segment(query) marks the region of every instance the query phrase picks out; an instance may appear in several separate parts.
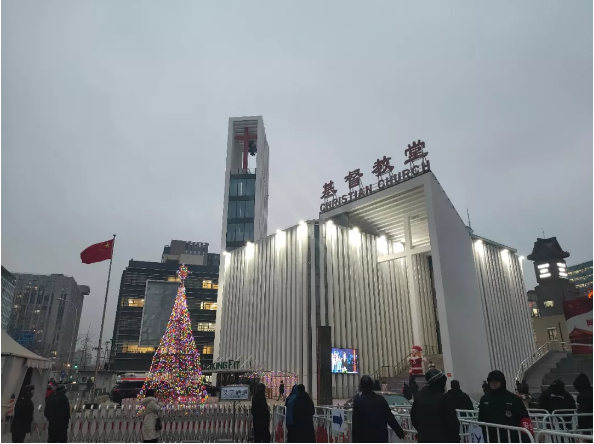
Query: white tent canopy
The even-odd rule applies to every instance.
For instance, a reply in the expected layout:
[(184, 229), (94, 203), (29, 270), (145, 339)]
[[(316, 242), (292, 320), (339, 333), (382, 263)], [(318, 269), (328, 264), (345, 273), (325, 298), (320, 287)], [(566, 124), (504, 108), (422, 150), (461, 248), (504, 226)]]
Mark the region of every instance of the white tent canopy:
[(7, 406), (12, 395), (18, 396), (21, 387), (28, 369), (32, 369), (30, 383), (34, 385), (36, 389), (34, 399), (35, 406), (41, 404), (44, 399), (46, 384), (47, 384), (49, 371), (52, 368), (53, 362), (34, 353), (19, 344), (13, 339), (3, 330), (1, 332), (1, 386), (2, 388), (1, 399), (3, 407)]

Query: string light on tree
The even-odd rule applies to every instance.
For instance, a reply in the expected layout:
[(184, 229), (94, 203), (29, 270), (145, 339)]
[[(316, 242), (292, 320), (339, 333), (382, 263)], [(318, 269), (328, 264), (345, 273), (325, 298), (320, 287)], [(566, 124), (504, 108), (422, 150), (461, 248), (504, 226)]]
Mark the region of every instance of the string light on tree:
[(138, 398), (143, 398), (147, 389), (151, 388), (155, 390), (156, 398), (161, 402), (167, 404), (177, 403), (190, 404), (204, 403), (208, 397), (203, 382), (203, 378), (200, 363), (200, 354), (196, 348), (195, 341), (192, 333), (190, 317), (187, 307), (186, 291), (184, 282), (188, 275), (188, 270), (185, 265), (181, 265), (177, 273), (181, 282), (179, 287), (171, 315), (159, 346), (154, 355), (149, 373)]

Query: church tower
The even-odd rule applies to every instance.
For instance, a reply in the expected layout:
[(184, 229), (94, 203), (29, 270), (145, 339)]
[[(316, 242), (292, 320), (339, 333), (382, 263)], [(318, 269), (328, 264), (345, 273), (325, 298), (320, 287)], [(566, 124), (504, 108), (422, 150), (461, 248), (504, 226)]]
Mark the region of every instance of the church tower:
[(253, 117), (233, 117), (229, 119), (227, 154), (221, 246), (222, 251), (230, 251), (243, 246), (248, 242), (257, 241), (267, 236), (268, 194), (268, 181), (269, 147), (267, 142), (262, 116)]

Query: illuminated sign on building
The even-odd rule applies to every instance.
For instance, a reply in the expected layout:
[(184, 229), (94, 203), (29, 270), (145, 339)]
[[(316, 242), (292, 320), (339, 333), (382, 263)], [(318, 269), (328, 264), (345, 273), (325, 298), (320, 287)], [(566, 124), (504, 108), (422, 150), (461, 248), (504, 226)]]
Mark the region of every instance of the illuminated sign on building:
[(427, 158), (428, 152), (424, 152), (425, 142), (419, 140), (408, 145), (408, 148), (404, 152), (408, 159), (403, 163), (409, 167), (397, 173), (393, 173), (394, 167), (390, 163), (391, 157), (383, 156), (383, 159), (377, 159), (373, 166), (372, 172), (377, 178), (377, 183), (364, 186), (361, 179), (364, 174), (358, 169), (351, 170), (344, 179), (349, 188), (348, 194), (338, 196), (333, 180), (323, 185), (323, 192), (321, 197), (324, 201), (320, 206), (320, 213), (328, 211), (370, 195), (374, 193), (398, 184), (430, 171), (430, 164)]

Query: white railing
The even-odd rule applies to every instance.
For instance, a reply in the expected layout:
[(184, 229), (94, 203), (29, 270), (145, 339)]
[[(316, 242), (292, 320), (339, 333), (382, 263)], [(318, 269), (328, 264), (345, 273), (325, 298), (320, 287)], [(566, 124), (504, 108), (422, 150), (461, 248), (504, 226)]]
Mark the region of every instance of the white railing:
[(585, 434), (565, 432), (556, 430), (541, 430), (536, 433), (535, 442), (540, 443), (580, 443), (591, 442), (593, 441), (593, 437), (591, 433), (589, 435)]

